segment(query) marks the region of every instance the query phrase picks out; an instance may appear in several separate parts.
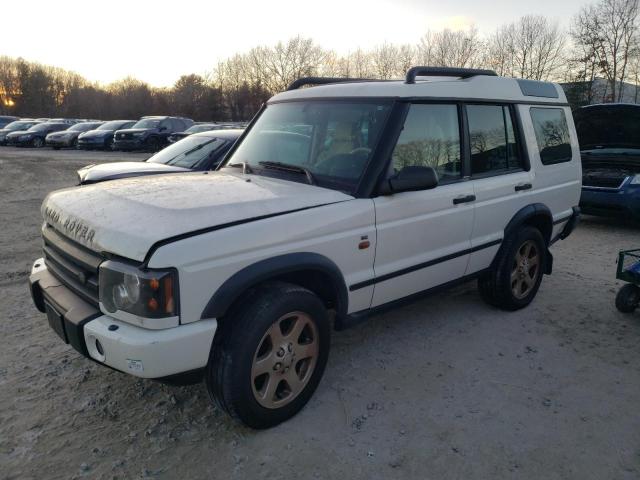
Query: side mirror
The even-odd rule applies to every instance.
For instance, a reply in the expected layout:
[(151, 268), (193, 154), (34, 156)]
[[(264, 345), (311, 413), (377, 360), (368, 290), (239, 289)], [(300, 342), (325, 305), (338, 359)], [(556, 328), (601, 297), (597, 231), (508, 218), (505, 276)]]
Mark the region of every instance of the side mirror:
[(399, 172), (393, 176), (384, 180), (381, 184), (379, 190), (381, 194), (388, 195), (401, 192), (426, 190), (436, 188), (439, 182), (437, 172), (432, 167), (418, 166), (406, 166)]

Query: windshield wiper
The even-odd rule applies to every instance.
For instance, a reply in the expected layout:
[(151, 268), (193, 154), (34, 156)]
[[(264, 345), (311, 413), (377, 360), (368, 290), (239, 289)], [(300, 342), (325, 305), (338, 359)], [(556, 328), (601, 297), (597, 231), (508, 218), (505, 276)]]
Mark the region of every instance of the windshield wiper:
[(293, 172), (303, 174), (306, 176), (307, 180), (310, 185), (317, 185), (317, 183), (314, 176), (310, 170), (304, 167), (297, 165), (289, 164), (282, 162), (262, 161), (258, 163), (263, 167), (279, 170)]
[(226, 165), (227, 167), (238, 168), (242, 167), (242, 173), (245, 174), (249, 174), (253, 173), (253, 172), (251, 168), (247, 162), (243, 161), (235, 163)]

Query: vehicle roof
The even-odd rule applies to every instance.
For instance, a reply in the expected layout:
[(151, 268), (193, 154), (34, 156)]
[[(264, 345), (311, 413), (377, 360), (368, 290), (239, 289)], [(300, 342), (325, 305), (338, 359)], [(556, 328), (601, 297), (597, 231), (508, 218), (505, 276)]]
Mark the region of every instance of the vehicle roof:
[(492, 100), (522, 103), (550, 103), (567, 104), (565, 92), (558, 84), (494, 76), (478, 75), (467, 78), (445, 77), (421, 77), (414, 83), (406, 83), (402, 80), (382, 81), (358, 81), (328, 84), (286, 91), (276, 95), (270, 99), (269, 103), (292, 100), (315, 98), (366, 97), (397, 98), (427, 98), (457, 100)]
[(206, 137), (228, 139), (235, 139), (239, 137), (244, 131), (243, 129), (223, 129), (219, 130), (213, 130), (197, 133), (191, 136), (198, 137)]

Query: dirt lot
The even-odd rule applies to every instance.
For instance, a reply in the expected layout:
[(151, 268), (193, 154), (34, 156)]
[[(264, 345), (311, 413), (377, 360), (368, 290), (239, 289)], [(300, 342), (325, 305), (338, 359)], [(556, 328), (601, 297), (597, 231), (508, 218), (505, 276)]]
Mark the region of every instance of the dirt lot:
[(31, 303), (26, 283), (31, 261), (40, 255), (40, 204), (47, 191), (75, 184), (75, 170), (84, 164), (132, 158), (132, 155), (18, 150), (0, 147), (0, 289), (0, 478), (272, 478), (570, 479), (640, 479), (640, 314), (625, 317), (614, 309), (616, 252), (622, 248), (640, 247), (640, 230), (600, 219), (586, 218), (571, 238), (554, 246), (555, 273), (545, 279), (536, 301), (526, 310), (507, 314), (484, 305), (471, 284), (372, 319), (367, 323), (334, 336), (329, 365), (315, 397), (295, 419), (269, 431), (255, 432), (234, 424), (210, 404), (203, 386), (174, 388), (111, 371), (86, 360), (60, 341)]

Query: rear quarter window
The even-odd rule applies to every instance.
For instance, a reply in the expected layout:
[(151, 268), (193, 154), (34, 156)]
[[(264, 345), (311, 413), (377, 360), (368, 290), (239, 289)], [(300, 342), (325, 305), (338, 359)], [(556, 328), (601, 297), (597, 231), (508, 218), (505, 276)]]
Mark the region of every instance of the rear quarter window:
[(570, 135), (564, 110), (559, 108), (531, 108), (530, 112), (540, 156), (541, 161), (543, 165), (551, 165), (571, 161), (572, 157), (572, 153)]

